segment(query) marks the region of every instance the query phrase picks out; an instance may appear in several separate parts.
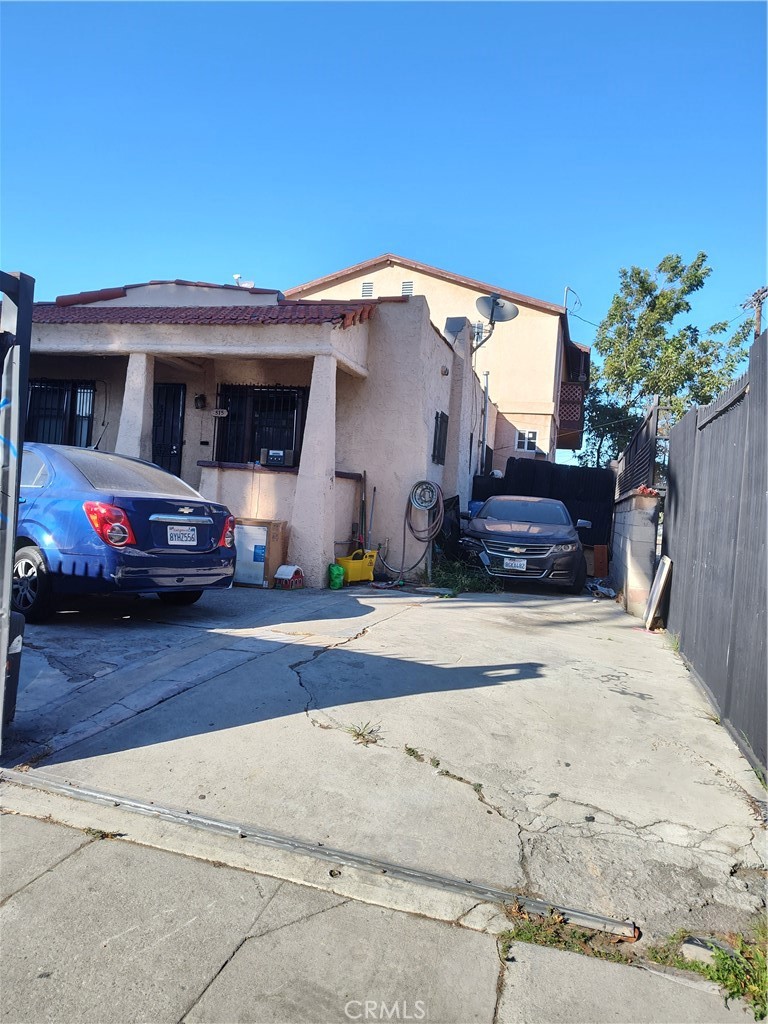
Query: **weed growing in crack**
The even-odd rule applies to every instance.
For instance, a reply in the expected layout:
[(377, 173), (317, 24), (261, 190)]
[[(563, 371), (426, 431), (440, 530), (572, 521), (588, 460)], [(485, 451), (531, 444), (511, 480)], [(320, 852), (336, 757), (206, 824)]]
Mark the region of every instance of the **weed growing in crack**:
[(373, 726), (371, 722), (367, 722), (347, 727), (345, 731), (353, 737), (355, 743), (366, 746), (376, 744), (382, 738), (380, 730), (380, 725)]
[(437, 769), (440, 765), (440, 761), (436, 756), (435, 758), (434, 756), (430, 758), (429, 762), (431, 766)]
[(729, 936), (732, 952), (713, 943), (709, 945), (714, 958), (711, 964), (689, 960), (681, 955), (680, 945), (688, 936), (685, 931), (677, 932), (661, 945), (649, 947), (644, 955), (653, 962), (682, 970), (693, 971), (718, 984), (726, 993), (726, 1005), (729, 999), (742, 998), (751, 1006), (756, 1020), (764, 1020), (768, 1014), (768, 969), (766, 963), (766, 946), (768, 942), (768, 927), (763, 923), (759, 926), (754, 940), (738, 935)]
[(497, 579), (489, 576), (483, 569), (479, 569), (460, 562), (449, 562), (443, 559), (438, 559), (432, 567), (431, 582), (433, 586), (450, 589), (453, 597), (465, 592), (501, 593), (503, 588)]
[(498, 935), (501, 955), (505, 961), (514, 942), (532, 943), (614, 962), (631, 965), (641, 958), (663, 966), (695, 973), (719, 985), (724, 992), (726, 1005), (730, 999), (741, 998), (750, 1005), (756, 1020), (764, 1020), (768, 1014), (768, 967), (766, 961), (766, 950), (768, 946), (768, 924), (761, 922), (753, 938), (736, 935), (724, 936), (731, 948), (725, 949), (713, 942), (709, 945), (713, 955), (712, 964), (688, 959), (681, 954), (681, 945), (690, 936), (686, 930), (677, 931), (661, 944), (649, 947), (639, 954), (616, 947), (622, 940), (569, 924), (562, 915), (553, 910), (545, 917), (527, 912), (516, 900), (503, 908), (514, 927)]
[(631, 963), (632, 959), (615, 947), (617, 945), (601, 933), (568, 924), (562, 915), (552, 910), (547, 918), (529, 913), (517, 901), (505, 907), (505, 911), (510, 920), (514, 922), (514, 927), (499, 936), (503, 955), (505, 959), (513, 942), (523, 942), (545, 946), (620, 963)]
[(425, 759), (421, 752), (417, 748), (407, 745), (405, 745), (404, 749), (406, 754), (410, 757), (414, 758), (417, 761), (423, 763)]
[(125, 833), (110, 832), (90, 827), (86, 827), (84, 830), (85, 835), (94, 840), (110, 840), (122, 837)]

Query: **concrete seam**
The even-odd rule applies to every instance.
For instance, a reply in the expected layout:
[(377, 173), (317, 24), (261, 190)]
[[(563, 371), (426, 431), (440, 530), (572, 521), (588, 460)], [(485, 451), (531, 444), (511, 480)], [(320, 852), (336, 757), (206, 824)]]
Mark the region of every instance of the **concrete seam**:
[[(239, 669), (264, 656), (264, 652), (247, 659), (236, 667), (229, 666), (221, 671), (193, 682), (188, 686), (173, 693), (162, 697), (154, 703), (147, 707), (136, 711), (118, 722), (107, 724), (104, 728), (85, 736), (77, 736), (70, 742), (53, 745), (40, 760), (44, 759), (54, 753), (58, 753), (86, 739), (91, 739), (96, 736), (158, 707), (166, 702), (191, 691), (204, 683), (209, 683), (235, 669)], [(119, 706), (128, 711), (134, 711), (118, 701), (112, 703), (111, 707)], [(86, 723), (90, 721), (102, 712), (98, 712), (83, 721)], [(48, 742), (54, 741), (56, 737), (51, 737)], [(66, 737), (67, 733), (63, 733), (61, 737)]]
[[(77, 847), (62, 857), (12, 893), (0, 900), (0, 907), (4, 906), (11, 900), (48, 873), (50, 873), (74, 855), (78, 853), (98, 840), (95, 838), (89, 839), (84, 837), (84, 841)], [(17, 813), (3, 810), (2, 813), (6, 814)], [(36, 820), (45, 820), (43, 819), (33, 819)]]
[[(313, 918), (337, 909), (354, 901), (350, 898), (340, 899), (340, 902), (333, 905), (311, 913), (304, 916), (277, 926), (269, 930), (258, 935), (248, 935), (246, 939), (256, 940), (264, 938), (284, 929), (303, 923)], [(409, 912), (405, 911), (411, 916)]]
[(492, 1024), (497, 1024), (500, 1007), (504, 988), (504, 984), (506, 973), (506, 964), (502, 956), (500, 942), (497, 938), (496, 947), (497, 953), (500, 963), (499, 971), (496, 984), (496, 995), (492, 1020)]

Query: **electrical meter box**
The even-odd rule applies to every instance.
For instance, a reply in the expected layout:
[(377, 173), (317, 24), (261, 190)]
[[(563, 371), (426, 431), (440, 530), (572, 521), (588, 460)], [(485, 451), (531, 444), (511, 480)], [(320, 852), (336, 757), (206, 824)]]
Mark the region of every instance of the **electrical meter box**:
[(294, 450), (260, 449), (260, 465), (265, 466), (292, 467), (294, 463)]

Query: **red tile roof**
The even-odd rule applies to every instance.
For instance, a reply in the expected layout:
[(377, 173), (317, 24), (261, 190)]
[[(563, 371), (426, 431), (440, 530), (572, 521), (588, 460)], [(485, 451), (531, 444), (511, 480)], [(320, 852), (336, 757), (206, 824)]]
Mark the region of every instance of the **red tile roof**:
[(228, 325), (315, 325), (330, 323), (345, 328), (370, 320), (378, 303), (377, 299), (358, 302), (298, 301), (283, 300), (274, 305), (264, 306), (176, 306), (169, 307), (68, 305), (63, 306), (56, 303), (36, 303), (33, 312), (33, 322), (51, 324), (168, 324), (205, 326)]
[(319, 287), (340, 282), (345, 279), (386, 264), (394, 264), (486, 293), (495, 293), (510, 301), (547, 312), (563, 315), (566, 311), (564, 307), (469, 278), (425, 264), (392, 254), (388, 253), (286, 290), (286, 297), (296, 299), (306, 292)]
[(125, 297), (129, 289), (144, 287), (151, 285), (175, 285), (233, 290), (245, 292), (249, 294), (282, 294), (278, 289), (248, 288), (236, 285), (222, 284), (178, 279), (174, 280), (151, 280), (146, 282), (58, 296), (55, 301), (57, 305), (66, 306), (77, 304), (84, 304)]

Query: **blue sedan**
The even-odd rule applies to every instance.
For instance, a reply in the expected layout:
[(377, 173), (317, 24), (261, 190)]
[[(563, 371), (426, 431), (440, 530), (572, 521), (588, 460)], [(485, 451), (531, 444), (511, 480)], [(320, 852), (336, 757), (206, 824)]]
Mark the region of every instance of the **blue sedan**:
[(48, 616), (58, 595), (155, 594), (168, 605), (191, 605), (208, 589), (230, 588), (235, 570), (234, 518), (225, 506), (209, 502), (183, 481), (155, 465), (123, 456), (74, 447), (29, 443), (24, 447), (13, 583), (12, 606), (33, 623)]

